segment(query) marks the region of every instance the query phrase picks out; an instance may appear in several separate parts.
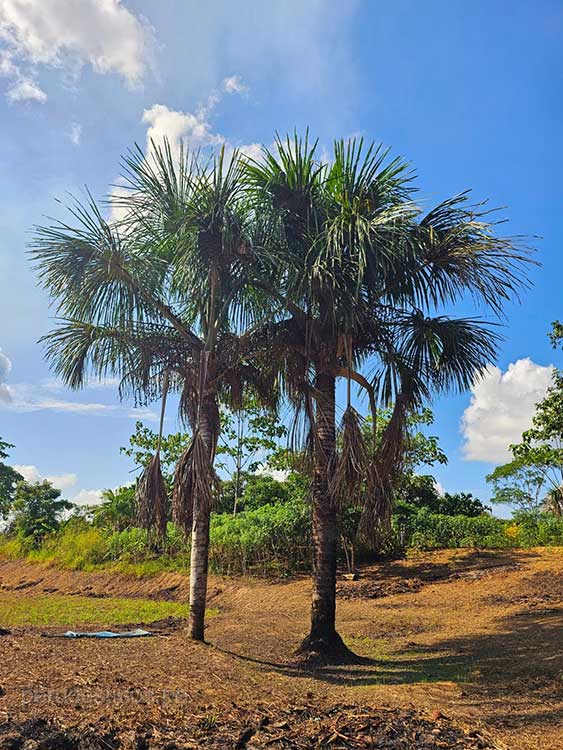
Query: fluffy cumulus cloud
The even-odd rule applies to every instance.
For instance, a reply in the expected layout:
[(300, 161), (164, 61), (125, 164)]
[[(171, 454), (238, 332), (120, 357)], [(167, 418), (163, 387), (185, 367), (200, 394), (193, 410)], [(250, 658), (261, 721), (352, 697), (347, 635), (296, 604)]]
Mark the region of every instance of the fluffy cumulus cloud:
[[(215, 130), (212, 121), (214, 111), (224, 94), (242, 94), (247, 92), (248, 88), (239, 76), (234, 75), (223, 80), (219, 90), (212, 91), (206, 101), (193, 112), (185, 112), (172, 109), (163, 104), (155, 104), (143, 112), (142, 120), (147, 126), (147, 152), (150, 153), (154, 145), (159, 146), (167, 139), (174, 154), (179, 155), (181, 145), (195, 151), (202, 149), (219, 147), (224, 145), (227, 152), (232, 152), (235, 147), (228, 138)], [(254, 143), (240, 146), (239, 151), (256, 158), (260, 153), (260, 145)]]
[(94, 489), (89, 490), (87, 489), (82, 489), (73, 496), (69, 498), (70, 502), (81, 506), (92, 505), (96, 505), (101, 503), (103, 499), (102, 494), (102, 490)]
[[(225, 94), (244, 94), (249, 90), (240, 77), (235, 75), (224, 79), (219, 88), (212, 91), (204, 102), (191, 113), (173, 109), (164, 104), (155, 104), (142, 113), (142, 122), (147, 126), (146, 141), (146, 154), (150, 155), (167, 140), (174, 158), (178, 159), (182, 148), (191, 152), (208, 151), (224, 146), (226, 158), (230, 157), (235, 149), (252, 159), (259, 159), (263, 150), (259, 143), (236, 145), (224, 135), (216, 131), (213, 125), (213, 117), (215, 109)], [(111, 190), (110, 221), (117, 222), (123, 219), (125, 211), (119, 199), (130, 193), (119, 176)]]
[(29, 100), (43, 102), (47, 100), (47, 95), (39, 86), (36, 82), (29, 78), (25, 77), (18, 77), (16, 81), (11, 85), (7, 92), (7, 97), (10, 102), (16, 102)]
[(12, 401), (12, 397), (10, 389), (6, 382), (6, 381), (11, 370), (12, 365), (11, 361), (6, 354), (5, 355), (0, 348), (0, 402), (8, 403)]
[(530, 427), (536, 404), (543, 398), (551, 382), (554, 367), (536, 364), (528, 357), (510, 364), (505, 372), (494, 366), (490, 365), (485, 374), (472, 388), (471, 400), (462, 417), (462, 432), (465, 440), (463, 448), (465, 459), (473, 461), (483, 461), (499, 464), (509, 460), (511, 455), (508, 446), (519, 441), (522, 433)]
[(79, 479), (75, 473), (65, 473), (58, 475), (45, 475), (40, 472), (37, 466), (33, 465), (14, 465), (14, 469), (28, 482), (32, 483), (47, 480), (56, 488), (62, 491), (65, 497), (75, 504), (80, 506), (93, 505), (101, 503), (103, 499), (102, 494), (102, 490), (96, 489), (84, 489), (76, 490), (75, 488)]
[(46, 480), (52, 483), (57, 489), (64, 490), (75, 486), (77, 482), (77, 475), (73, 473), (66, 473), (58, 475), (43, 475), (35, 465), (15, 465), (14, 468), (27, 482), (36, 482)]
[(0, 72), (12, 80), (7, 96), (13, 101), (28, 99), (44, 102), (47, 96), (34, 79), (40, 65), (66, 69), (76, 76), (86, 63), (99, 73), (118, 73), (131, 87), (140, 82), (146, 68), (150, 50), (151, 33), (146, 23), (118, 0), (0, 0), (0, 41), (2, 45)]
[(147, 124), (147, 151), (151, 150), (153, 143), (158, 146), (162, 145), (164, 139), (168, 139), (173, 151), (178, 153), (182, 142), (191, 149), (197, 149), (202, 147), (220, 145), (224, 139), (219, 135), (212, 132), (210, 124), (207, 120), (207, 109), (202, 109), (192, 113), (173, 110), (162, 104), (156, 104), (144, 111), (142, 118), (143, 123)]

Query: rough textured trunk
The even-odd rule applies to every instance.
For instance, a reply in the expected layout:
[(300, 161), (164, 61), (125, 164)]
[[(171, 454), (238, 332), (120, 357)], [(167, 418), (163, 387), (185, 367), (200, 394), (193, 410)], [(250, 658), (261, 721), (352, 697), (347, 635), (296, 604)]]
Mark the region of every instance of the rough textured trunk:
[[(195, 500), (193, 517), (191, 547), (190, 578), (190, 601), (189, 636), (194, 640), (203, 641), (205, 628), (205, 613), (207, 590), (209, 544), (209, 533), (211, 508), (208, 502)], [(216, 416), (217, 406), (214, 400), (206, 400), (202, 406), (199, 425), (199, 431), (207, 447), (209, 460), (211, 467), (214, 459), (218, 435), (216, 435), (213, 426), (216, 422)]]
[(352, 656), (336, 630), (336, 575), (337, 553), (337, 511), (329, 491), (330, 472), (334, 467), (335, 435), (335, 377), (320, 373), (316, 376), (316, 419), (317, 437), (315, 449), (312, 491), (313, 569), (312, 581), (313, 585), (310, 633), (301, 644), (298, 653), (306, 657), (320, 658), (324, 661), (340, 660)]
[(206, 509), (199, 509), (194, 515), (192, 531), (190, 571), (190, 601), (189, 636), (194, 640), (203, 641), (205, 626), (205, 609), (206, 605), (209, 541), (210, 512)]

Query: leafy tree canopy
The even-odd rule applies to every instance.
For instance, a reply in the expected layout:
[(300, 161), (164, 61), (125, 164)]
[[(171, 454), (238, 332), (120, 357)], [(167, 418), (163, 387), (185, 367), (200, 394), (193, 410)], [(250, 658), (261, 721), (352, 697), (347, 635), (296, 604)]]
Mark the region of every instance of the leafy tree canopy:
[(8, 451), (15, 446), (1, 439), (0, 437), (0, 519), (6, 519), (11, 510), (14, 497), (16, 483), (24, 478), (14, 469), (3, 461), (9, 456)]
[(99, 528), (108, 529), (115, 532), (120, 532), (135, 525), (136, 517), (135, 485), (121, 486), (115, 490), (106, 490), (102, 493), (103, 501), (101, 504), (91, 507), (90, 511), (92, 516), (93, 524)]
[(63, 512), (73, 508), (73, 504), (66, 500), (60, 499), (61, 491), (56, 489), (49, 481), (45, 480), (41, 482), (29, 483), (25, 481), (19, 481), (16, 486), (15, 494), (12, 511), (11, 529), (29, 541), (32, 546), (38, 546), (45, 535), (58, 530)]

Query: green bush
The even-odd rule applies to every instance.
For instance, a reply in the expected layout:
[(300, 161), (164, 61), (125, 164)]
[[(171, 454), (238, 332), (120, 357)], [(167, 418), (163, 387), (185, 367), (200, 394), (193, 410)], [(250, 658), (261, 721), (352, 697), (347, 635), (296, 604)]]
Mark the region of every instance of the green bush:
[(309, 567), (310, 558), (310, 507), (297, 499), (286, 503), (281, 502), (267, 505), (235, 515), (223, 514), (212, 517), (210, 535), (210, 563), (213, 569), (221, 573), (274, 572), (288, 574), (296, 570)]
[(100, 530), (84, 524), (83, 528), (77, 525), (68, 525), (57, 533), (47, 538), (40, 549), (30, 553), (29, 558), (38, 561), (51, 561), (65, 568), (80, 570), (87, 570), (101, 564), (107, 559), (108, 551), (108, 544), (107, 539)]
[(513, 518), (509, 528), (509, 533), (517, 538), (519, 545), (523, 547), (544, 546), (556, 546), (563, 545), (563, 518), (550, 513), (540, 513), (532, 511), (518, 511), (513, 514)]
[(486, 514), (477, 517), (444, 515), (433, 513), (426, 509), (421, 509), (415, 514), (403, 514), (394, 517), (393, 522), (394, 531), (400, 538), (404, 547), (411, 547), (421, 549), (456, 548), (468, 547), (473, 548), (503, 548), (515, 546), (513, 542), (505, 533), (506, 522)]

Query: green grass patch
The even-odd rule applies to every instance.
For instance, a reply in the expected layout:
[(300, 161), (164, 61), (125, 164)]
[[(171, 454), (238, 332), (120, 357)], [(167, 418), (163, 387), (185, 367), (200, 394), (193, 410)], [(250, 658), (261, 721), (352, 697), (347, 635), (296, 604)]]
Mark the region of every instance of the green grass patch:
[(150, 623), (170, 616), (186, 618), (189, 613), (189, 606), (183, 603), (131, 598), (99, 598), (51, 594), (39, 595), (3, 592), (0, 595), (0, 626), (64, 626), (70, 628), (93, 624), (106, 626), (136, 623)]
[[(373, 639), (366, 636), (350, 636), (344, 639), (347, 646), (358, 655), (374, 660), (373, 669), (362, 675), (359, 686), (366, 687), (385, 684), (409, 684), (443, 682), (452, 682), (460, 684), (474, 682), (478, 675), (471, 660), (464, 656), (440, 655), (416, 651), (404, 651), (394, 652), (389, 641), (385, 639)], [(350, 676), (350, 685), (356, 685), (353, 672)]]

